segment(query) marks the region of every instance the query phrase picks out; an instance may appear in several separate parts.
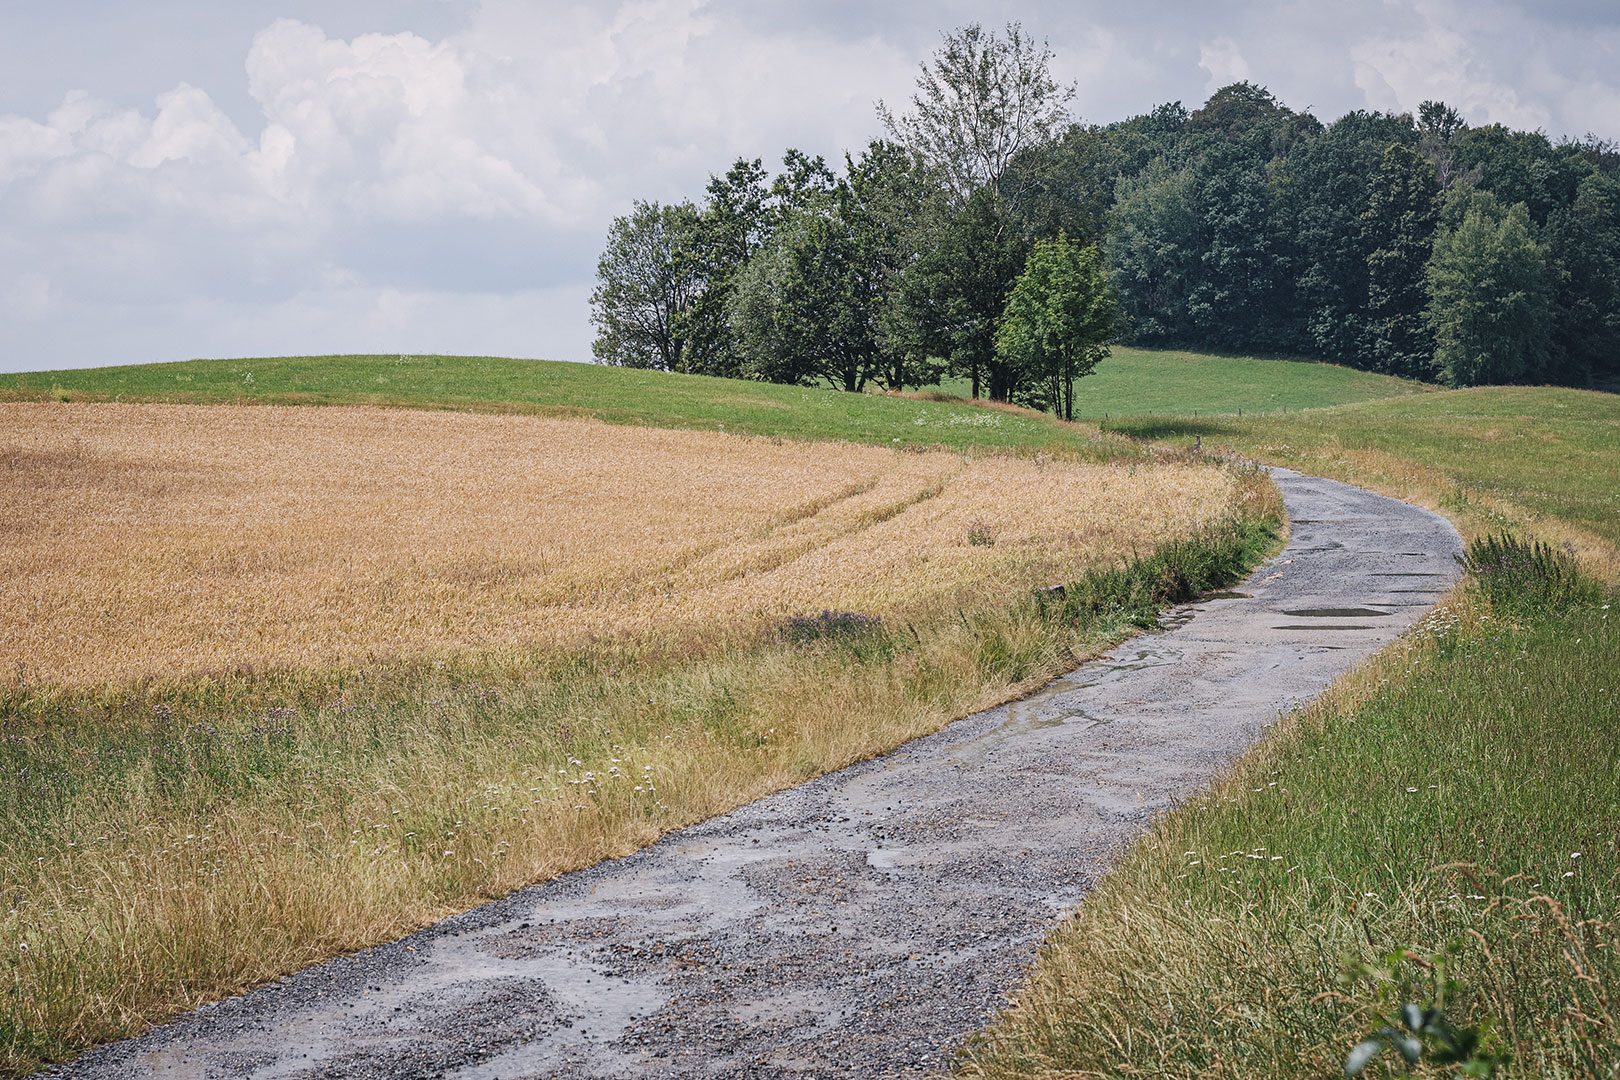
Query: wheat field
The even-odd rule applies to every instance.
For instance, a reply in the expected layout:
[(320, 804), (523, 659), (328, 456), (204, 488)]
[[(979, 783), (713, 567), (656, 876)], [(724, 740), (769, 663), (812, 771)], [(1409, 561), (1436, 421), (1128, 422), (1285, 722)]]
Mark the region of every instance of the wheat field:
[(1218, 470), (1169, 467), (1121, 469), (1009, 457), (907, 452), (843, 443), (818, 444), (550, 419), (360, 408), (11, 404), (0, 406), (0, 673), (24, 685), (78, 685), (416, 656), (442, 657), (501, 646), (552, 650), (603, 637), (747, 623), (829, 608), (885, 615), (931, 604), (943, 596), (1060, 580), (1096, 560), (1205, 524), (1230, 506), (1233, 481)]
[[(0, 991), (0, 1074), (15, 1075), (335, 954), (377, 943), (520, 886), (636, 849), (675, 828), (872, 755), (1035, 686), (1126, 633), (1124, 621), (1086, 625), (1053, 617), (1028, 592), (1221, 523), (1276, 519), (1276, 494), (1257, 472), (1186, 459), (1099, 465), (1046, 458), (819, 443), (520, 416), (351, 408), (0, 403)], [(827, 609), (877, 617), (875, 634), (804, 644), (776, 631), (788, 618)]]

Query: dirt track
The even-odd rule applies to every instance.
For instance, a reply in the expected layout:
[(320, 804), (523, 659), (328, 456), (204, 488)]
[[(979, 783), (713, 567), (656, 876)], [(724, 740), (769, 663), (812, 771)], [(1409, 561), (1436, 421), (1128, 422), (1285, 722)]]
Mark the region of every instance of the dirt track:
[(1441, 517), (1358, 489), (1277, 471), (1294, 527), (1290, 545), (1229, 597), (1179, 608), (1162, 632), (1137, 638), (1025, 700), (964, 719), (896, 751), (679, 832), (640, 852), (510, 896), (388, 945), (318, 966), (269, 987), (192, 1013), (142, 1038), (102, 1047), (60, 1072), (73, 1077), (462, 1077), (882, 1077), (932, 1074), (947, 1068), (952, 1048), (998, 1010), (1054, 920), (1075, 907), (1115, 854), (1146, 828), (1153, 813), (1201, 788), (1289, 705), (1315, 697), (1334, 678), (1408, 628), (1457, 577), (1458, 536)]

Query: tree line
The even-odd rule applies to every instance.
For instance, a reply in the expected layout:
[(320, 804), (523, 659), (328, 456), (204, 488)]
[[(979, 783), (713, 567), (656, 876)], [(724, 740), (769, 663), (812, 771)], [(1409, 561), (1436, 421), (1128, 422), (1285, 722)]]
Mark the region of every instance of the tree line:
[(1012, 24), (999, 34), (975, 25), (951, 33), (921, 70), (906, 113), (878, 107), (884, 134), (837, 166), (790, 149), (773, 177), (759, 160), (739, 159), (694, 202), (641, 202), (612, 223), (591, 302), (600, 362), (845, 389), (921, 387), (961, 377), (974, 394), (1073, 414), (1073, 383), (1106, 354), (1108, 341), (1303, 356), (1454, 385), (1512, 382), (1602, 383), (1620, 377), (1620, 151), (1593, 137), (1554, 143), (1541, 133), (1469, 125), (1448, 105), (1426, 101), (1416, 115), (1353, 111), (1327, 126), (1247, 81), (1223, 88), (1191, 113), (1176, 102), (1107, 126), (1071, 121), (1072, 90), (1050, 75), (1051, 50)]

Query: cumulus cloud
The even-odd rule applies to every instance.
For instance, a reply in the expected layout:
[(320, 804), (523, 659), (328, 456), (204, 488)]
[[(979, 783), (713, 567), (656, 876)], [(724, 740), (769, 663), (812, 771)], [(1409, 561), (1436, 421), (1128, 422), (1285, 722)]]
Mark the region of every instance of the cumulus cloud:
[[(596, 254), (610, 219), (636, 199), (699, 196), (705, 179), (740, 155), (773, 161), (787, 145), (833, 157), (877, 134), (874, 101), (905, 102), (918, 64), (948, 27), (984, 17), (968, 0), (874, 4), (847, 0), (788, 0), (770, 7), (739, 0), (486, 0), (385, 32), (331, 33), (310, 19), (276, 18), (304, 0), (243, 0), (265, 12), (250, 37), (196, 42), (196, 49), (236, 49), (240, 84), (176, 78), (156, 96), (127, 98), (88, 78), (55, 88), (53, 106), (0, 117), (0, 312), (8, 322), (0, 370), (221, 354), (352, 349), (487, 351), (581, 359), (590, 355), (586, 303)], [(1103, 122), (1248, 77), (1327, 119), (1353, 107), (1409, 109), (1428, 96), (1450, 100), (1474, 120), (1618, 136), (1617, 19), (1581, 12), (1432, 0), (1384, 0), (1326, 8), (1288, 3), (1121, 8), (1096, 1), (1011, 0), (1001, 13), (1054, 44), (1058, 74), (1078, 83), (1077, 111)], [(27, 64), (28, 79), (46, 79), (57, 65)]]
[(1205, 93), (1211, 93), (1223, 86), (1238, 82), (1252, 80), (1253, 74), (1237, 44), (1231, 37), (1223, 35), (1200, 46), (1199, 66), (1210, 74)]

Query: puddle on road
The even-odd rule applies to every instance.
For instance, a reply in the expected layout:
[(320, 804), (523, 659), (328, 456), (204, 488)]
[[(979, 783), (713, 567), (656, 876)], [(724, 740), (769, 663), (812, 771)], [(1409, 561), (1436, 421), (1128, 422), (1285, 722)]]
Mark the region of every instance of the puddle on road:
[(1303, 630), (1309, 631), (1330, 630), (1369, 630), (1377, 628), (1371, 625), (1356, 625), (1294, 624), (1272, 626), (1272, 630), (1286, 630), (1290, 631)]
[(1350, 607), (1348, 608), (1316, 608), (1285, 610), (1281, 613), (1291, 617), (1326, 618), (1386, 617), (1391, 613), (1360, 607)]

